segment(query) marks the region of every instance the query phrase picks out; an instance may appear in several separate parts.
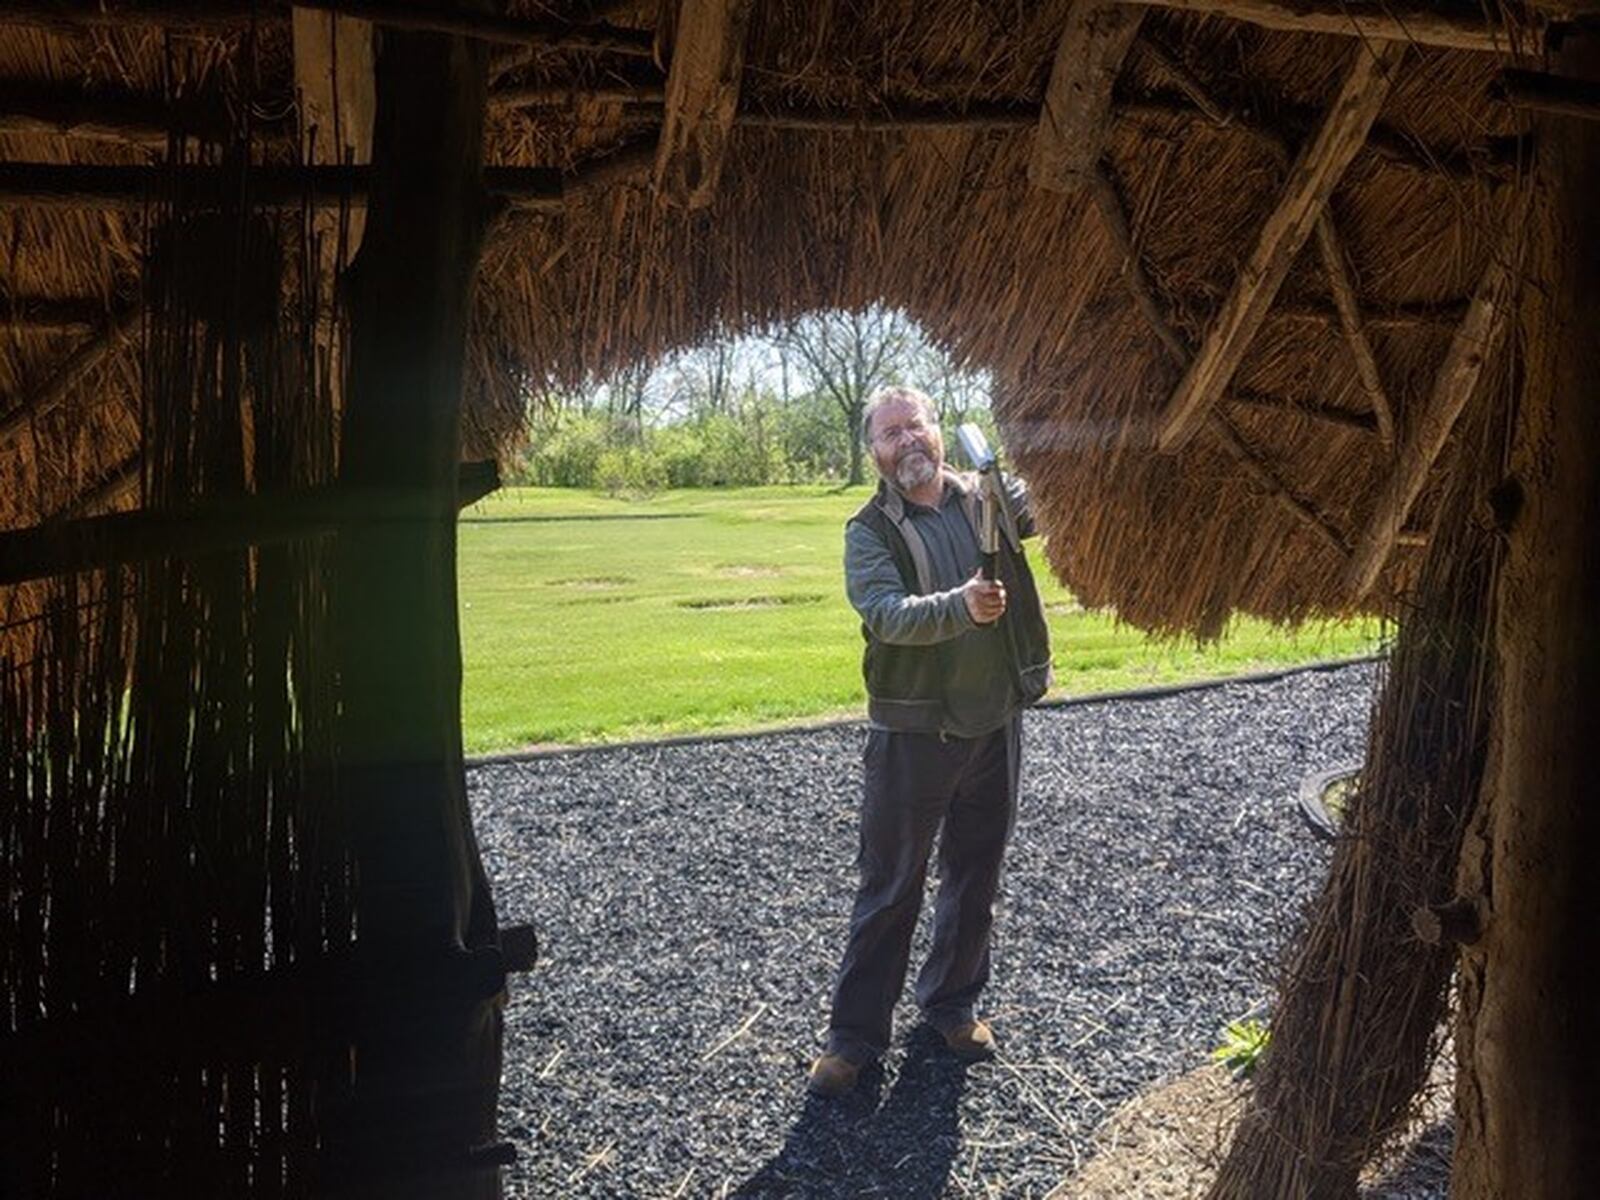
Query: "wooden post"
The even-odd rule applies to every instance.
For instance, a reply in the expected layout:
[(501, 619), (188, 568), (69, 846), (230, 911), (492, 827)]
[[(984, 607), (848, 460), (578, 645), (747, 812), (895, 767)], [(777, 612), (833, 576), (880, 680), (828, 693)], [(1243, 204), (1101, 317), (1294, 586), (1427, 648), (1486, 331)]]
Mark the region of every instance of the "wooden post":
[[(1481, 981), (1481, 1003), (1462, 1025), (1470, 1068), (1458, 1088), (1458, 1143), (1451, 1195), (1462, 1200), (1590, 1196), (1600, 1178), (1600, 1141), (1595, 1138), (1594, 1085), (1600, 1073), (1590, 972), (1600, 952), (1593, 879), (1600, 852), (1600, 808), (1595, 804), (1593, 695), (1600, 686), (1600, 638), (1595, 637), (1595, 614), (1600, 611), (1600, 338), (1600, 235), (1592, 208), (1600, 189), (1600, 124), (1553, 115), (1540, 121), (1528, 285), (1523, 289), (1518, 344), (1524, 355), (1509, 467), (1523, 497), (1519, 510), (1507, 513), (1505, 558), (1497, 592), (1495, 642), (1498, 685), (1490, 830), (1491, 914), (1479, 952), (1464, 957), (1464, 974)], [(1570, 77), (1600, 78), (1600, 35), (1574, 33), (1554, 59)]]
[(1162, 417), (1158, 440), (1161, 451), (1172, 452), (1182, 447), (1224, 391), (1276, 297), (1294, 259), (1319, 218), (1336, 183), (1363, 142), (1389, 90), (1406, 49), (1404, 42), (1357, 47), (1354, 61), (1316, 136), (1304, 147), (1291, 169), (1281, 198), (1266, 223), (1227, 300)]
[(1436, 375), (1430, 397), (1419, 415), (1409, 425), (1407, 436), (1348, 563), (1343, 582), (1352, 601), (1367, 595), (1377, 578), (1411, 509), (1461, 412), (1474, 395), (1485, 368), (1494, 355), (1505, 327), (1510, 293), (1515, 280), (1515, 265), (1509, 252), (1520, 235), (1513, 222), (1510, 246), (1498, 246)]
[(1124, 59), (1137, 36), (1143, 14), (1139, 9), (1100, 0), (1073, 0), (1059, 44), (1039, 121), (1028, 176), (1035, 187), (1071, 192), (1092, 179), (1098, 167), (1110, 120), (1112, 90)]
[[(455, 577), (457, 472), (468, 309), (489, 208), (482, 181), (488, 47), (481, 41), (391, 30), (382, 37), (376, 60), (376, 115), (370, 199), (363, 245), (350, 274), (349, 384), (342, 419), (340, 484), (354, 496), (392, 497), (393, 521), (352, 525), (340, 535), (334, 598), (341, 685), (340, 794), (353, 831), (359, 875), (357, 950), (373, 974), (409, 978), (455, 974), (463, 961), (493, 951), (498, 929), (466, 802), (460, 718), (461, 666)], [(499, 1195), (495, 1164), (471, 1158), (470, 1149), (492, 1142), (499, 1077), (500, 1011), (491, 998), (462, 996), (448, 1005), (429, 1005), (408, 988), (395, 987), (387, 1003), (390, 1015), (354, 1046), (354, 1098), (347, 1117), (328, 1133), (328, 1190), (352, 1195), (482, 1197)], [(447, 1175), (425, 1175), (440, 1163), (455, 1164)]]
[(657, 152), (654, 180), (658, 192), (673, 204), (692, 209), (707, 207), (714, 199), (738, 103), (746, 31), (752, 0), (682, 0), (665, 91), (664, 119)]

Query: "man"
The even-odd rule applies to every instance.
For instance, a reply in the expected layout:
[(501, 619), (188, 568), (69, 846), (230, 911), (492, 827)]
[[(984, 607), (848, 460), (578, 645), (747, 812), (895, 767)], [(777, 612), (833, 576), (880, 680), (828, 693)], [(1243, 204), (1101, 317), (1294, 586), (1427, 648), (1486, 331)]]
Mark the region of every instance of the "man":
[(1042, 607), (1018, 539), (1034, 532), (1022, 487), (1008, 482), (1012, 510), (1004, 515), (996, 581), (981, 578), (976, 480), (947, 469), (935, 410), (923, 392), (897, 387), (877, 392), (866, 407), (861, 435), (881, 477), (877, 493), (846, 525), (847, 594), (862, 620), (870, 724), (864, 756), (865, 787), (860, 829), (859, 884), (833, 1000), (827, 1049), (812, 1067), (807, 1087), (815, 1094), (833, 1097), (854, 1088), (861, 1068), (887, 1049), (893, 1008), (903, 987), (930, 854), (940, 826), (940, 878), (931, 951), (914, 984), (917, 1003), (953, 1053), (973, 1061), (995, 1051), (993, 1032), (976, 1014), (976, 1001), (989, 976), (992, 908), (1017, 801), (1021, 709), (1043, 695), (1050, 683), (1050, 650)]

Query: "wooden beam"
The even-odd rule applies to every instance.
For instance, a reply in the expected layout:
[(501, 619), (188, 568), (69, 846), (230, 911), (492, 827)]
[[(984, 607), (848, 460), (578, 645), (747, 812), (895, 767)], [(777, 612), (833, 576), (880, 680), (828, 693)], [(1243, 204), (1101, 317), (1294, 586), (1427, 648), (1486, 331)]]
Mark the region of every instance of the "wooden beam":
[(1460, 415), (1477, 390), (1486, 365), (1493, 359), (1505, 327), (1516, 270), (1506, 248), (1500, 247), (1483, 274), (1468, 309), (1435, 376), (1431, 394), (1419, 415), (1411, 422), (1394, 467), (1376, 501), (1366, 526), (1358, 539), (1343, 577), (1343, 586), (1353, 601), (1369, 593), (1390, 553), (1416, 499)]
[(263, 18), (287, 18), (292, 7), (316, 9), (368, 20), (397, 30), (448, 34), (484, 41), (558, 51), (600, 52), (646, 58), (653, 57), (653, 35), (647, 30), (622, 29), (594, 23), (539, 22), (478, 11), (453, 5), (396, 3), (373, 0), (251, 0), (209, 0), (205, 3), (134, 3), (104, 4), (99, 0), (59, 0), (16, 3), (0, 0), (0, 23), (72, 30), (105, 27), (187, 28), (223, 33), (236, 32)]
[[(73, 501), (48, 521), (32, 527), (0, 533), (0, 586), (72, 572), (160, 558), (187, 558), (203, 553), (279, 543), (327, 533), (346, 523), (382, 524), (430, 519), (403, 498), (329, 484), (289, 491), (255, 493), (195, 503), (171, 510), (140, 510), (103, 516), (86, 515), (111, 505), (139, 486), (142, 456), (135, 454), (96, 487)], [(458, 510), (477, 502), (501, 487), (497, 463), (488, 459), (458, 465)]]
[[(1166, 318), (1135, 248), (1120, 198), (1103, 164), (1088, 179), (1091, 195), (1123, 260), (1123, 277), (1139, 308), (1173, 360), (1181, 369), (1193, 360), (1188, 345)], [(1235, 427), (1223, 415), (1208, 414), (1207, 427), (1225, 451), (1239, 463), (1250, 477), (1267, 490), (1284, 509), (1342, 555), (1348, 555), (1348, 546), (1332, 524), (1308, 502), (1294, 494), (1262, 459), (1248, 447)], [(1309, 406), (1292, 406), (1285, 400), (1274, 405), (1324, 419), (1344, 419), (1360, 428), (1364, 414), (1351, 414)], [(1250, 392), (1228, 397), (1241, 403), (1259, 403), (1266, 399)]]
[[(1363, 312), (1363, 324), (1369, 330), (1382, 330), (1387, 332), (1432, 331), (1452, 331), (1464, 316), (1469, 302), (1463, 300), (1438, 303), (1405, 304), (1370, 310)], [(1267, 321), (1330, 326), (1337, 324), (1340, 318), (1336, 308), (1321, 306), (1280, 304), (1271, 311)]]
[(565, 178), (564, 187), (567, 195), (646, 180), (657, 159), (656, 141), (649, 139), (622, 146), (605, 154), (579, 164), (573, 173)]
[(81, 332), (98, 328), (106, 323), (111, 314), (106, 301), (93, 297), (60, 298), (23, 295), (0, 298), (0, 328), (37, 333)]
[(1205, 419), (1205, 427), (1221, 447), (1243, 467), (1246, 473), (1268, 492), (1276, 502), (1295, 518), (1315, 533), (1343, 558), (1349, 555), (1349, 548), (1343, 537), (1327, 518), (1309, 502), (1293, 493), (1271, 467), (1248, 445), (1230, 422), (1220, 414), (1210, 412)]
[(44, 133), (68, 138), (148, 145), (164, 145), (181, 115), (157, 99), (136, 94), (90, 95), (77, 88), (49, 87), (15, 81), (0, 82), (0, 133)]
[(116, 315), (100, 332), (80, 345), (35, 389), (27, 394), (0, 419), (0, 444), (26, 429), (30, 421), (46, 415), (58, 406), (78, 383), (136, 330), (142, 317), (142, 306), (133, 306)]
[(98, 485), (74, 499), (57, 514), (57, 518), (81, 518), (96, 515), (111, 507), (124, 497), (138, 489), (142, 476), (142, 455), (137, 454), (126, 460)]
[(1228, 298), (1163, 415), (1157, 441), (1162, 452), (1175, 452), (1188, 440), (1224, 390), (1270, 308), (1294, 260), (1326, 205), (1329, 195), (1363, 141), (1384, 100), (1407, 47), (1401, 42), (1356, 47), (1355, 58), (1317, 135), (1303, 149), (1291, 168), (1280, 200), (1267, 221)]
[[(219, 203), (239, 186), (239, 171), (229, 167), (151, 165), (116, 166), (8, 162), (0, 163), (0, 205), (141, 209), (178, 189), (190, 204), (213, 198)], [(319, 165), (315, 166), (259, 166), (249, 169), (248, 185), (253, 203), (279, 207), (364, 205), (370, 181), (370, 167)], [(482, 172), (483, 186), (490, 196), (524, 207), (560, 208), (562, 197), (561, 173), (550, 167), (488, 167)]]
[[(1505, 183), (1514, 178), (1519, 157), (1526, 157), (1527, 146), (1518, 139), (1496, 139), (1477, 145), (1454, 148), (1433, 147), (1382, 123), (1375, 122), (1359, 154), (1375, 157), (1388, 164), (1425, 177), (1446, 179), (1462, 186)], [(1216, 121), (1211, 112), (1188, 96), (1154, 95), (1117, 100), (1115, 107), (1116, 118), (1144, 125), (1201, 120), (1265, 144), (1269, 149), (1284, 142), (1283, 133), (1241, 113), (1231, 112), (1226, 121)], [(1286, 105), (1279, 111), (1289, 133), (1310, 135), (1318, 121), (1309, 111)]]
[[(1332, 212), (1324, 206), (1315, 223), (1318, 248), (1338, 316), (1362, 387), (1372, 410), (1379, 436), (1385, 448), (1392, 451), (1394, 440), (1392, 409), (1362, 322), (1361, 310)], [(1203, 82), (1177, 57), (1154, 40), (1145, 41), (1145, 49), (1197, 107), (1217, 126), (1227, 126), (1237, 118), (1227, 106), (1214, 99)], [(1270, 133), (1266, 135), (1269, 147), (1286, 167), (1291, 160), (1288, 145)]]
[(654, 185), (659, 195), (678, 207), (697, 209), (710, 205), (715, 195), (738, 102), (747, 26), (751, 10), (751, 0), (681, 0), (665, 93), (663, 123), (654, 171)]
[(1282, 396), (1270, 395), (1247, 389), (1232, 389), (1224, 394), (1224, 401), (1232, 405), (1283, 412), (1315, 419), (1368, 434), (1377, 433), (1377, 421), (1372, 414), (1309, 401), (1292, 400)]
[(1038, 124), (1028, 175), (1034, 186), (1065, 193), (1077, 189), (1097, 174), (1110, 119), (1112, 89), (1126, 55), (1138, 33), (1143, 15), (1139, 9), (1100, 0), (1073, 0), (1059, 43)]
[(1386, 450), (1393, 450), (1395, 437), (1393, 410), (1382, 381), (1373, 352), (1364, 327), (1361, 310), (1349, 272), (1348, 264), (1330, 211), (1324, 209), (1315, 226), (1320, 255), (1342, 328), (1364, 393), (1373, 412), (1380, 441)]
[(1123, 278), (1137, 306), (1169, 355), (1181, 370), (1189, 364), (1193, 355), (1184, 339), (1171, 325), (1157, 297), (1135, 246), (1120, 196), (1103, 163), (1097, 166), (1087, 177), (1090, 195), (1121, 258)]
[[(1512, 48), (1507, 32), (1472, 12), (1444, 13), (1413, 0), (1383, 5), (1340, 4), (1332, 0), (1126, 0), (1130, 3), (1218, 16), (1280, 31), (1342, 35), (1367, 41), (1426, 45), (1471, 52), (1506, 53)], [(1530, 44), (1538, 44), (1535, 30), (1528, 31)]]
[(193, 505), (169, 511), (146, 510), (65, 520), (55, 519), (34, 527), (0, 534), (0, 585), (133, 562), (275, 543), (331, 531), (349, 510), (342, 494), (333, 484), (285, 495), (263, 493)]
[(897, 109), (859, 114), (833, 113), (820, 110), (796, 109), (743, 109), (736, 116), (736, 126), (809, 131), (890, 133), (1032, 129), (1038, 125), (1038, 109), (1008, 104), (978, 104), (958, 109)]
[(1508, 69), (1500, 75), (1491, 89), (1491, 95), (1519, 108), (1590, 121), (1600, 121), (1600, 83), (1554, 76), (1530, 70)]
[(631, 86), (610, 84), (590, 87), (543, 84), (514, 84), (494, 87), (488, 95), (491, 108), (526, 107), (562, 107), (574, 105), (580, 101), (660, 106), (664, 104), (666, 88), (661, 84)]

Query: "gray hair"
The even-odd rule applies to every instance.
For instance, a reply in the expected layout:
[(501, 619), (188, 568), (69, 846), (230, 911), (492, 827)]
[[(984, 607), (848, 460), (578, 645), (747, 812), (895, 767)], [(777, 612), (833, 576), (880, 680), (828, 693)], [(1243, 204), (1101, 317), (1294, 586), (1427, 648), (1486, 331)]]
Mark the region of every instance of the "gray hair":
[(926, 423), (936, 429), (939, 425), (937, 409), (929, 396), (920, 390), (909, 386), (889, 385), (876, 390), (868, 399), (864, 407), (860, 429), (862, 444), (870, 449), (872, 440), (872, 422), (877, 410), (888, 403), (909, 402), (919, 407)]

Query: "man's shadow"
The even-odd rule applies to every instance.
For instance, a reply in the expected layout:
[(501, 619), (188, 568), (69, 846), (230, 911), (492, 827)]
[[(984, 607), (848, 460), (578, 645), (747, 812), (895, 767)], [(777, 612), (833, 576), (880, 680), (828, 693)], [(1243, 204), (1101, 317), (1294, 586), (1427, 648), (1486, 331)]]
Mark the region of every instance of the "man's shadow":
[(844, 1097), (826, 1100), (807, 1095), (803, 1110), (780, 1151), (733, 1194), (742, 1198), (848, 1197), (865, 1193), (887, 1195), (906, 1200), (929, 1200), (943, 1195), (959, 1144), (958, 1108), (968, 1065), (949, 1053), (936, 1031), (920, 1025), (908, 1040), (906, 1055), (889, 1096), (879, 1104), (884, 1080), (881, 1065), (864, 1069), (857, 1087)]

